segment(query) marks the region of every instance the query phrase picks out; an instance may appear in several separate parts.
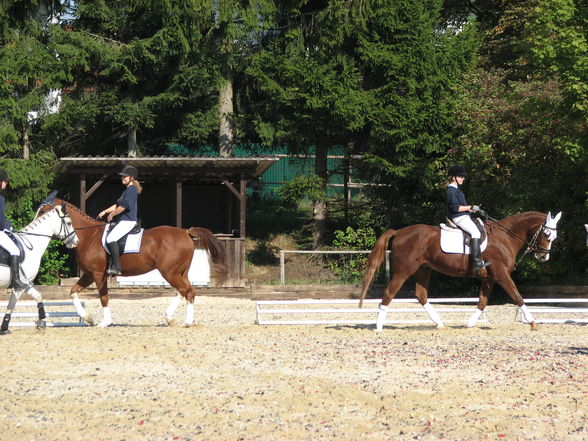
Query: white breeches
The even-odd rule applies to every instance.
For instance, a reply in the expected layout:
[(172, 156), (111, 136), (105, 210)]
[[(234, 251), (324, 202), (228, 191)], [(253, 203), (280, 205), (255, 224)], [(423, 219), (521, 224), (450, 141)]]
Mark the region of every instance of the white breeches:
[(6, 234), (4, 230), (0, 231), (0, 246), (6, 250), (11, 255), (16, 256), (20, 255), (20, 253), (18, 248), (11, 238)]
[(479, 239), (482, 237), (478, 228), (468, 214), (451, 219), (460, 228), (471, 235), (472, 238)]
[(136, 221), (121, 221), (107, 234), (106, 242), (109, 243), (116, 242), (126, 234), (131, 231), (136, 224)]

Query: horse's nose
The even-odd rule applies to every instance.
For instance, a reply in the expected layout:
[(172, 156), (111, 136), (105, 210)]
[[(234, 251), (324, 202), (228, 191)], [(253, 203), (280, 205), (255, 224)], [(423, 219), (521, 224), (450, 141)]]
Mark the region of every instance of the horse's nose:
[(547, 253), (545, 254), (537, 254), (536, 257), (539, 261), (544, 262), (548, 261), (549, 259), (549, 254)]

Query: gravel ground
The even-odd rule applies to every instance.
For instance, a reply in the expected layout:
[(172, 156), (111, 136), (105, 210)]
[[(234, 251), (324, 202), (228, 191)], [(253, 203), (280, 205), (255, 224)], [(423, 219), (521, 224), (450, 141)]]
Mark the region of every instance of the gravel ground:
[[(380, 335), (364, 325), (264, 326), (255, 324), (255, 303), (248, 300), (202, 297), (196, 300), (196, 327), (164, 326), (163, 313), (171, 298), (133, 300), (113, 299), (111, 305), (115, 326), (105, 329), (92, 327), (35, 329), (13, 327), (10, 335), (1, 336), (0, 440), (408, 440), (588, 440), (588, 325), (540, 325), (539, 331), (532, 333), (527, 325), (513, 322), (515, 308), (509, 305), (488, 307), (487, 320), (472, 330), (454, 323), (439, 331), (430, 325), (388, 325)], [(85, 300), (91, 313), (100, 313), (98, 300)]]

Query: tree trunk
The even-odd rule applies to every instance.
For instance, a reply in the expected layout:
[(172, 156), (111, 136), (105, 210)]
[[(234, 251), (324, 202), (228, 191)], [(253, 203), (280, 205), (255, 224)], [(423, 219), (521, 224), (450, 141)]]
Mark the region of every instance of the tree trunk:
[(220, 118), (219, 135), (219, 153), (221, 157), (230, 157), (234, 155), (233, 144), (233, 90), (232, 77), (229, 66), (226, 66), (223, 70), (223, 77), (220, 88), (219, 95), (219, 114)]
[(127, 146), (128, 150), (127, 155), (129, 157), (136, 157), (137, 155), (137, 139), (136, 134), (137, 130), (136, 127), (128, 127), (127, 132)]
[[(326, 231), (326, 225), (328, 214), (327, 203), (325, 199), (321, 201), (315, 201), (313, 213), (313, 249), (319, 249), (324, 243)], [(326, 195), (326, 185), (328, 180), (327, 167), (327, 159), (328, 147), (324, 145), (316, 145), (315, 166), (315, 173), (322, 179), (325, 192)]]
[(28, 131), (28, 127), (23, 128), (23, 159), (28, 160), (30, 157), (30, 143)]

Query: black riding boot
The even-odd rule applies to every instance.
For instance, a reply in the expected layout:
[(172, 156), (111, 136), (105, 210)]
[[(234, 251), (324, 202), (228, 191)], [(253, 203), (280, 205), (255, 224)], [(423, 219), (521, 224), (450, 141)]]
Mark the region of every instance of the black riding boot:
[(471, 254), (473, 265), (474, 274), (478, 277), (480, 276), (480, 271), (491, 264), (488, 262), (484, 262), (481, 256), (480, 245), (480, 238), (472, 238), (470, 242)]
[(117, 242), (106, 243), (110, 252), (109, 267), (107, 271), (107, 276), (117, 276), (121, 274), (120, 264), (119, 259), (119, 248)]
[(21, 281), (20, 276), (20, 269), (19, 256), (10, 255), (9, 259), (10, 267), (12, 275), (12, 285), (13, 289), (21, 290), (23, 289), (30, 288), (30, 285)]

